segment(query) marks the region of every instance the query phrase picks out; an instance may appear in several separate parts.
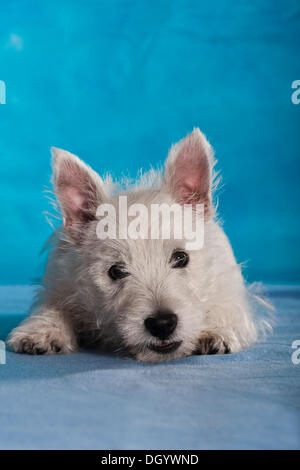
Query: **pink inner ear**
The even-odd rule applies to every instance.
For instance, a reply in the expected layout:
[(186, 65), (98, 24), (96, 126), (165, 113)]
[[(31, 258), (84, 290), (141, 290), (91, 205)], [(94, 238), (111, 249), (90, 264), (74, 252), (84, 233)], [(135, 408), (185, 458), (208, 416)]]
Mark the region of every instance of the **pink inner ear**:
[(67, 160), (61, 164), (57, 185), (58, 194), (65, 217), (65, 222), (68, 226), (90, 220), (92, 217), (92, 213), (88, 211), (92, 209), (91, 206), (96, 198), (96, 188), (86, 170), (73, 161)]
[(206, 154), (199, 144), (198, 142), (187, 142), (179, 152), (175, 162), (175, 170), (173, 178), (173, 188), (182, 203), (199, 203), (204, 202), (208, 195), (210, 182), (209, 166)]
[(185, 177), (184, 182), (184, 186), (185, 186), (187, 190), (194, 191), (196, 191), (200, 184), (200, 179), (199, 175), (189, 175), (189, 174)]
[(71, 214), (73, 213), (78, 215), (81, 210), (83, 209), (84, 205), (84, 197), (77, 188), (75, 188), (71, 186), (66, 186), (64, 190), (64, 198), (66, 206), (66, 212)]

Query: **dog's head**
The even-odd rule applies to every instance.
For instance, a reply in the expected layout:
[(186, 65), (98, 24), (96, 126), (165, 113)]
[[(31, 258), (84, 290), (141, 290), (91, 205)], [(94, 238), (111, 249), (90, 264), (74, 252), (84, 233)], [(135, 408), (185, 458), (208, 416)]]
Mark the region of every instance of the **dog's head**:
[[(142, 219), (134, 220), (135, 211), (131, 212), (128, 220), (119, 199), (126, 197), (127, 210), (135, 203), (135, 210), (139, 207), (151, 214), (151, 209), (161, 203), (168, 207), (173, 204), (193, 208), (192, 213), (198, 217), (196, 207), (202, 206), (206, 227), (211, 223), (213, 210), (211, 200), (213, 152), (205, 136), (196, 128), (192, 133), (171, 148), (158, 184), (151, 187), (141, 184), (116, 194), (108, 188), (112, 183), (101, 180), (100, 176), (76, 157), (62, 150), (54, 149), (54, 187), (64, 218), (64, 231), (69, 243), (74, 245), (80, 264), (79, 275), (91, 284), (89, 294), (85, 285), (82, 301), (91, 304), (104, 337), (116, 349), (129, 352), (140, 360), (155, 361), (173, 359), (192, 354), (196, 347), (203, 323), (206, 301), (211, 285), (210, 256), (206, 249), (187, 249), (188, 243), (185, 231), (179, 236), (175, 235), (176, 227), (171, 228), (169, 237), (152, 236), (153, 218), (148, 219), (147, 236), (129, 236), (125, 229), (132, 222), (131, 229), (136, 228)], [(160, 216), (158, 225), (161, 229), (167, 221)], [(108, 234), (103, 236), (104, 225)]]

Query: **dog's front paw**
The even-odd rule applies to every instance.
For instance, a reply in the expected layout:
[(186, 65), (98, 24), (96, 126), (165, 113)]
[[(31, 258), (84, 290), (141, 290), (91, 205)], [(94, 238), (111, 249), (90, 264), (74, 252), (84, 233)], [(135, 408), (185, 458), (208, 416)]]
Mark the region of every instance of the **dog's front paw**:
[(45, 354), (62, 354), (74, 351), (75, 347), (71, 340), (70, 336), (61, 327), (61, 329), (53, 322), (43, 318), (30, 318), (28, 321), (13, 330), (8, 341), (8, 346), (16, 352), (38, 355)]
[(202, 355), (223, 354), (227, 354), (231, 352), (229, 344), (220, 336), (216, 334), (210, 334), (201, 336), (199, 340), (196, 348), (194, 352), (195, 355)]
[(36, 355), (47, 354), (53, 354), (66, 353), (71, 352), (68, 345), (64, 344), (62, 339), (57, 331), (49, 332), (45, 335), (38, 333), (40, 332), (32, 333), (24, 332), (15, 330), (12, 334), (7, 344), (16, 352), (20, 353), (24, 353)]
[(49, 341), (44, 338), (42, 339), (36, 335), (26, 335), (22, 336), (18, 335), (18, 337), (12, 336), (8, 343), (11, 348), (16, 352), (36, 355), (49, 354), (57, 354), (65, 352), (63, 344), (60, 341), (53, 339)]

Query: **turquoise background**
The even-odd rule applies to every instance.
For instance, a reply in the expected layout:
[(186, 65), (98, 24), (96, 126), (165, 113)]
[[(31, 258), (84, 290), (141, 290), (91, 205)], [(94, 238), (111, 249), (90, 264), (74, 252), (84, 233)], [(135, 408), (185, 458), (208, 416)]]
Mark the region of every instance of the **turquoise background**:
[(197, 125), (204, 131), (215, 148), (223, 178), (223, 187), (219, 194), (219, 210), (239, 261), (247, 263), (247, 279), (291, 283), (300, 281), (299, 220), (300, 105), (291, 103), (292, 82), (300, 78), (300, 0), (275, 1), (267, 0), (238, 1), (217, 0), (213, 2), (185, 0), (81, 0), (40, 0), (0, 0), (0, 79), (5, 81), (7, 89), (6, 105), (0, 105), (0, 221), (0, 284), (27, 284), (39, 274), (41, 259), (38, 254), (51, 229), (41, 212), (52, 209), (42, 194), (45, 185), (49, 187), (50, 169), (49, 147), (53, 145), (67, 149), (77, 154), (101, 173), (110, 170), (117, 178), (124, 173), (134, 176), (140, 167), (147, 169), (164, 161), (169, 146)]

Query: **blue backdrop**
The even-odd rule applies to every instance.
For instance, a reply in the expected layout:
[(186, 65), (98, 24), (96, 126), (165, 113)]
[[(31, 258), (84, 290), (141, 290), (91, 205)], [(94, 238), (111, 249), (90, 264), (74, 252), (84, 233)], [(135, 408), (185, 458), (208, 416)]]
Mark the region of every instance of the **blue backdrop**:
[(203, 1), (197, 0), (39, 0), (0, 0), (0, 79), (6, 82), (6, 104), (0, 105), (0, 173), (1, 223), (0, 242), (1, 258), (0, 284), (27, 283), (39, 273), (39, 250), (51, 231), (41, 212), (50, 208), (41, 193), (45, 185), (50, 185), (49, 145), (65, 148), (79, 155), (101, 173), (108, 170), (118, 177), (124, 172), (134, 175), (141, 166), (146, 169), (163, 161), (169, 145), (197, 126), (205, 132), (215, 148), (224, 183), (220, 196), (220, 211), (238, 259), (248, 263), (248, 279), (253, 280), (296, 282), (300, 280), (299, 209), (300, 106), (292, 103), (292, 82), (300, 78), (300, 0)]

